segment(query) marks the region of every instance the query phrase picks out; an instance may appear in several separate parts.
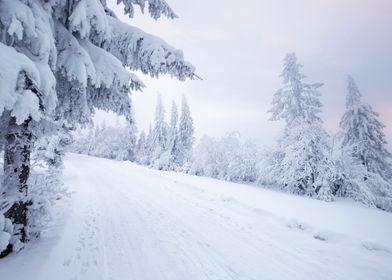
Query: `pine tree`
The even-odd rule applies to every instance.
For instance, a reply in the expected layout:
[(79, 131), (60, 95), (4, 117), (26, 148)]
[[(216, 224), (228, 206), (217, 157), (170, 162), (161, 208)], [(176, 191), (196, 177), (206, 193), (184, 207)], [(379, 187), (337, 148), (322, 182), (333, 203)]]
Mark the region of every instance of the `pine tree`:
[(272, 114), (272, 120), (284, 120), (286, 124), (283, 135), (279, 141), (278, 150), (275, 154), (279, 155), (271, 169), (274, 173), (275, 179), (286, 191), (303, 195), (316, 196), (320, 199), (327, 200), (333, 199), (330, 181), (332, 177), (331, 171), (332, 163), (328, 156), (329, 152), (328, 140), (328, 136), (321, 126), (321, 120), (318, 115), (321, 111), (321, 103), (319, 100), (320, 93), (319, 88), (323, 85), (319, 83), (313, 84), (307, 84), (303, 80), (306, 76), (300, 72), (302, 65), (298, 63), (295, 53), (285, 55), (284, 64), (284, 68), (281, 76), (283, 79), (283, 87), (276, 92), (273, 99), (273, 106), (270, 111)]
[(168, 170), (178, 170), (180, 166), (179, 167), (178, 156), (179, 151), (178, 148), (178, 114), (177, 107), (174, 101), (172, 103), (171, 109), (170, 128), (169, 126), (168, 139), (167, 148), (165, 153), (163, 156), (164, 165), (163, 169)]
[(131, 106), (131, 116), (130, 121), (127, 122), (125, 126), (125, 137), (126, 145), (125, 145), (128, 152), (127, 160), (129, 160), (133, 162), (136, 161), (137, 155), (137, 136), (138, 130), (136, 125), (135, 118), (134, 108), (135, 107)]
[(162, 157), (167, 149), (168, 138), (169, 128), (168, 124), (165, 121), (165, 111), (160, 94), (158, 94), (155, 115), (155, 122), (154, 127), (152, 131), (151, 146), (151, 164), (154, 168), (161, 169), (165, 167), (165, 161)]
[(179, 127), (178, 136), (179, 134), (178, 143), (179, 150), (178, 155), (178, 161), (181, 166), (186, 169), (189, 169), (189, 165), (191, 161), (192, 157), (192, 152), (194, 140), (194, 133), (193, 120), (191, 116), (190, 110), (185, 96), (182, 97), (181, 115), (179, 125)]
[(148, 157), (147, 153), (147, 149), (146, 136), (144, 131), (142, 131), (139, 136), (136, 147), (136, 162), (143, 165), (147, 164), (147, 157)]
[(363, 103), (361, 99), (362, 95), (359, 90), (353, 78), (349, 75), (348, 80), (348, 91), (346, 101), (346, 111), (343, 116), (340, 123), (342, 137), (341, 138), (341, 153), (338, 158), (338, 162), (342, 166), (341, 171), (343, 179), (338, 186), (338, 195), (352, 198), (365, 204), (370, 206), (374, 206), (387, 211), (392, 211), (392, 170), (390, 162), (391, 155), (386, 148), (387, 144), (383, 130), (385, 126), (378, 119), (379, 115), (372, 109), (370, 105)]
[(392, 169), (389, 161), (392, 156), (390, 152), (386, 149), (387, 143), (383, 130), (385, 126), (379, 119), (379, 115), (372, 109), (370, 105), (363, 103), (361, 100), (362, 95), (359, 90), (353, 78), (349, 75), (348, 80), (348, 91), (346, 101), (346, 111), (343, 116), (340, 125), (343, 134), (342, 145), (343, 148), (350, 148), (352, 152), (352, 156), (365, 166), (367, 171), (378, 174), (386, 180), (392, 179)]
[(153, 134), (152, 127), (151, 123), (150, 123), (148, 132), (146, 138), (146, 158), (145, 165), (150, 165), (151, 163), (153, 147)]
[[(5, 181), (1, 189), (2, 197), (1, 211), (15, 226), (14, 243), (26, 241), (27, 207), (34, 201), (26, 201), (30, 168), (30, 155), (35, 142), (38, 129), (43, 129), (47, 120), (57, 121), (61, 127), (71, 128), (78, 124), (89, 124), (96, 108), (114, 112), (132, 121), (131, 106), (129, 100), (130, 91), (139, 90), (145, 85), (134, 75), (126, 69), (138, 70), (155, 77), (165, 73), (183, 80), (194, 77), (194, 67), (185, 61), (181, 51), (174, 49), (162, 40), (141, 30), (121, 22), (106, 4), (106, 0), (25, 1), (21, 0), (0, 0), (0, 100), (1, 130), (5, 132)], [(121, 0), (117, 2), (124, 4), (124, 12), (133, 18), (134, 7), (139, 6), (142, 10), (147, 6), (151, 17), (157, 19), (162, 15), (175, 19), (175, 14), (164, 0)], [(13, 244), (7, 244), (7, 254), (12, 250)]]
[(274, 94), (271, 111), (272, 115), (271, 120), (277, 121), (280, 120), (284, 120), (289, 127), (293, 122), (298, 121), (311, 123), (320, 121), (320, 117), (318, 115), (321, 111), (322, 104), (319, 100), (320, 94), (319, 89), (323, 84), (320, 83), (308, 84), (303, 81), (306, 77), (300, 71), (303, 66), (297, 62), (297, 58), (294, 52), (286, 55), (284, 62), (284, 67), (280, 76), (283, 80), (283, 87)]

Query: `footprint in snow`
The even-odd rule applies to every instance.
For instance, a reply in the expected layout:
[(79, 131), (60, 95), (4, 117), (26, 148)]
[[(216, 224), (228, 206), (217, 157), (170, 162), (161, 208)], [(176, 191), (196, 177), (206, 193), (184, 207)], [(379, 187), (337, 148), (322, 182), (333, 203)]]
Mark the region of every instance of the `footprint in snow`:
[(310, 227), (304, 223), (298, 221), (294, 219), (293, 219), (286, 221), (285, 225), (289, 228), (303, 231), (308, 230)]
[(343, 236), (333, 232), (324, 230), (321, 230), (314, 233), (313, 238), (322, 241), (337, 241), (342, 239), (343, 237)]
[(362, 245), (364, 248), (370, 251), (379, 251), (384, 252), (390, 254), (392, 254), (392, 250), (386, 246), (379, 244), (375, 242), (369, 241), (365, 242), (363, 242)]

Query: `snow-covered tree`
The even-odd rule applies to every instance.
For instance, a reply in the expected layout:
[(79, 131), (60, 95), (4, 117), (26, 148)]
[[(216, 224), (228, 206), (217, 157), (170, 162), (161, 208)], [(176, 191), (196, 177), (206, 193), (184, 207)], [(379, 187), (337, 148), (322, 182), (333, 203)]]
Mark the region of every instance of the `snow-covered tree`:
[(131, 118), (130, 120), (126, 122), (125, 126), (127, 146), (128, 151), (128, 155), (127, 160), (134, 161), (132, 162), (136, 161), (137, 157), (137, 142), (138, 138), (137, 135), (138, 131), (135, 120), (134, 112), (134, 108), (135, 107), (131, 106)]
[(168, 124), (165, 121), (165, 111), (164, 107), (162, 103), (162, 99), (160, 94), (158, 94), (156, 107), (155, 114), (155, 123), (152, 132), (150, 147), (151, 147), (151, 166), (158, 169), (163, 169), (166, 161), (163, 157), (164, 154), (167, 149), (169, 128)]
[(146, 152), (145, 150), (146, 156), (145, 165), (150, 165), (151, 163), (152, 154), (153, 148), (153, 132), (151, 123), (150, 123), (148, 132), (146, 138)]
[(295, 53), (290, 53), (285, 56), (283, 70), (280, 76), (283, 81), (283, 86), (274, 94), (271, 111), (272, 115), (271, 119), (275, 121), (284, 120), (287, 126), (291, 126), (291, 123), (299, 120), (310, 123), (320, 121), (320, 117), (318, 115), (321, 111), (322, 106), (319, 99), (320, 95), (319, 89), (323, 84), (320, 83), (308, 84), (303, 80), (307, 77), (300, 72), (303, 66), (297, 62), (297, 58)]
[(387, 149), (387, 142), (383, 130), (385, 126), (379, 119), (379, 115), (367, 104), (361, 101), (362, 96), (353, 78), (349, 75), (348, 80), (348, 91), (346, 101), (346, 110), (341, 120), (340, 125), (343, 134), (342, 147), (351, 149), (353, 157), (357, 159), (365, 166), (367, 171), (379, 174), (384, 180), (392, 180), (392, 169), (390, 161), (392, 157), (391, 153)]
[(247, 140), (246, 142), (241, 142), (237, 151), (232, 152), (232, 158), (229, 163), (227, 173), (225, 179), (229, 181), (251, 183), (249, 182), (254, 182), (257, 180), (259, 171), (258, 170), (258, 161), (260, 158), (259, 154), (259, 150), (255, 142), (251, 140)]
[(146, 140), (146, 136), (144, 131), (142, 131), (139, 136), (137, 141), (136, 150), (136, 162), (140, 164), (144, 165), (148, 164), (148, 158), (147, 149), (148, 149)]
[(338, 153), (337, 162), (340, 172), (342, 178), (337, 186), (337, 194), (341, 196), (350, 197), (367, 205), (377, 207), (388, 211), (392, 211), (392, 169), (390, 163), (391, 155), (386, 147), (387, 144), (383, 130), (385, 126), (379, 121), (377, 113), (373, 111), (370, 105), (363, 103), (361, 99), (362, 96), (353, 78), (349, 75), (348, 80), (348, 91), (346, 101), (346, 111), (343, 116), (340, 123), (341, 131), (341, 136), (340, 153)]
[(71, 134), (66, 130), (60, 127), (54, 127), (56, 132), (38, 138), (34, 146), (34, 150), (32, 154), (32, 166), (38, 168), (32, 168), (29, 180), (29, 190), (28, 199), (34, 202), (29, 208), (27, 234), (28, 238), (39, 237), (41, 232), (52, 218), (51, 206), (64, 195), (68, 195), (62, 180), (63, 160), (65, 153), (69, 148), (70, 143), (73, 141)]
[(171, 110), (170, 125), (168, 133), (167, 146), (165, 153), (162, 156), (162, 161), (165, 165), (161, 169), (170, 170), (179, 170), (180, 164), (178, 160), (178, 156), (179, 152), (178, 147), (179, 143), (178, 142), (178, 115), (177, 106), (173, 100)]
[(178, 154), (177, 158), (179, 163), (183, 168), (187, 169), (192, 157), (192, 152), (194, 140), (194, 132), (193, 121), (189, 107), (185, 96), (182, 97), (181, 115), (179, 123), (178, 134)]
[(206, 135), (203, 135), (196, 147), (194, 155), (190, 169), (188, 172), (195, 175), (208, 177), (217, 178), (219, 173), (218, 166), (217, 162), (218, 158), (217, 154), (219, 154), (219, 147), (215, 139)]
[[(30, 168), (30, 155), (37, 135), (36, 130), (43, 129), (44, 124), (43, 120), (54, 120), (66, 128), (89, 123), (96, 109), (111, 111), (124, 116), (131, 122), (132, 118), (129, 96), (131, 90), (139, 90), (144, 84), (128, 70), (139, 70), (154, 77), (160, 74), (168, 74), (182, 80), (195, 77), (194, 67), (183, 60), (182, 52), (173, 48), (159, 38), (148, 34), (137, 28), (121, 22), (107, 5), (106, 0), (36, 0), (0, 0), (0, 108), (1, 122), (5, 137), (5, 160), (4, 164), (5, 180), (1, 189), (2, 198), (1, 211), (15, 226), (15, 240), (26, 241), (27, 207), (33, 201), (26, 201)], [(124, 3), (124, 12), (132, 18), (134, 9), (138, 5), (143, 11), (146, 5), (152, 18), (157, 19), (162, 15), (175, 19), (175, 14), (164, 0), (119, 0), (117, 4)], [(11, 252), (13, 244), (9, 243), (7, 251)]]
[(257, 164), (259, 157), (259, 152), (257, 147), (254, 142), (250, 140), (243, 142), (238, 132), (233, 132), (218, 140), (216, 140), (207, 136), (203, 136), (195, 149), (194, 157), (190, 166), (189, 173), (201, 176), (211, 177), (229, 181), (240, 182), (254, 182), (257, 178), (258, 173)]
[(286, 128), (284, 135), (279, 142), (278, 149), (282, 151), (283, 157), (278, 161), (273, 174), (276, 175), (279, 183), (287, 192), (303, 195), (312, 196), (316, 196), (320, 199), (331, 201), (333, 198), (331, 189), (333, 178), (333, 163), (330, 157), (330, 149), (328, 140), (328, 136), (318, 123), (297, 122)]
[(117, 122), (115, 126), (108, 125), (104, 122), (100, 125), (98, 124), (93, 128), (85, 135), (77, 139), (72, 148), (73, 151), (79, 153), (99, 157), (117, 160), (125, 160), (136, 161), (136, 144), (137, 138), (135, 125), (127, 122), (124, 125)]
[(277, 160), (274, 162), (275, 166), (271, 169), (274, 173), (273, 176), (278, 184), (288, 192), (312, 196), (316, 196), (320, 199), (327, 200), (333, 199), (330, 181), (332, 176), (331, 171), (332, 163), (329, 157), (328, 135), (321, 126), (321, 120), (318, 115), (321, 110), (321, 103), (319, 100), (320, 93), (319, 88), (323, 85), (319, 83), (313, 84), (307, 84), (303, 80), (306, 76), (300, 72), (302, 65), (298, 63), (295, 53), (286, 54), (284, 61), (284, 68), (281, 76), (283, 80), (283, 87), (276, 92), (273, 99), (273, 105), (270, 111), (272, 114), (272, 120), (284, 120), (286, 124), (283, 135), (279, 141), (278, 150), (275, 154)]

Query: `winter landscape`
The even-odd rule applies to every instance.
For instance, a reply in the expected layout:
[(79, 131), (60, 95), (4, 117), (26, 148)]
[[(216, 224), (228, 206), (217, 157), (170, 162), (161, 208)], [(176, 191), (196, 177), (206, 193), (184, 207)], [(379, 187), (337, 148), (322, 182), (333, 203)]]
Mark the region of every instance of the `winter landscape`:
[(25, 280), (162, 280), (359, 279), (392, 279), (392, 88), (390, 84), (390, 66), (392, 62), (392, 5), (388, 0), (340, 1), (251, 1), (245, 5), (236, 1), (122, 0), (0, 0), (0, 279)]

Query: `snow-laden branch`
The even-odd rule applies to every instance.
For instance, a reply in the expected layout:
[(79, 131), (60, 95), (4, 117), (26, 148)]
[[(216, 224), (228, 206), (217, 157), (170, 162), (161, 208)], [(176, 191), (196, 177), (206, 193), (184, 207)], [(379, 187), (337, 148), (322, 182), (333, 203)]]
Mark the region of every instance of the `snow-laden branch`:
[(18, 123), (23, 123), (29, 116), (38, 121), (41, 117), (39, 101), (38, 97), (30, 90), (25, 88), (25, 85), (23, 84), (25, 75), (36, 84), (40, 85), (40, 72), (32, 61), (26, 56), (16, 51), (12, 48), (0, 43), (0, 59), (1, 63), (0, 72), (0, 115), (6, 110), (10, 111), (11, 115), (15, 117)]
[(105, 46), (107, 50), (115, 56), (126, 66), (133, 70), (140, 70), (144, 73), (156, 78), (161, 74), (168, 74), (182, 80), (188, 78), (192, 79), (196, 77), (194, 66), (184, 60), (183, 52), (174, 48), (161, 39), (157, 37), (144, 32), (138, 28), (127, 25), (112, 17), (108, 16), (111, 28), (111, 40)]
[(128, 88), (139, 89), (145, 85), (134, 75), (125, 69), (120, 61), (111, 54), (93, 44), (87, 40), (78, 40), (67, 30), (60, 24), (56, 25), (58, 42), (58, 55), (57, 68), (69, 81), (76, 80), (85, 88), (89, 84), (97, 88), (101, 87), (108, 88), (116, 87), (117, 88)]
[(134, 5), (138, 5), (143, 13), (146, 5), (147, 4), (148, 5), (148, 9), (150, 16), (156, 20), (160, 18), (162, 14), (163, 15), (171, 19), (177, 18), (177, 16), (167, 3), (163, 0), (117, 0), (117, 4), (122, 3), (124, 4), (124, 14), (128, 14), (131, 19), (134, 15)]

